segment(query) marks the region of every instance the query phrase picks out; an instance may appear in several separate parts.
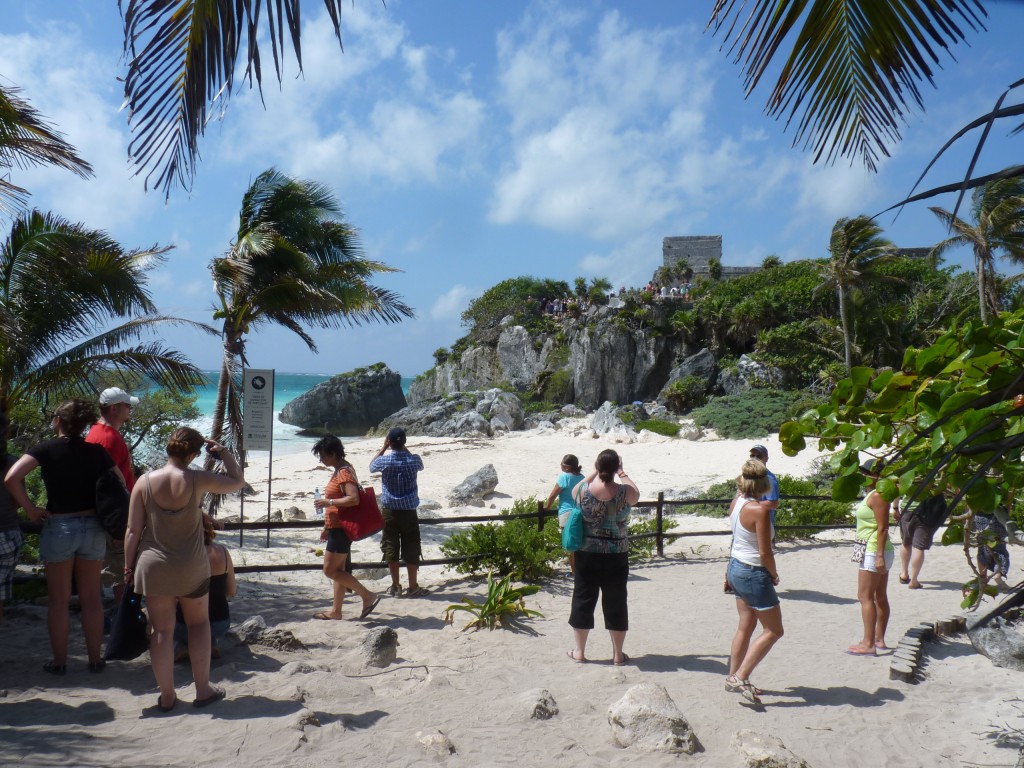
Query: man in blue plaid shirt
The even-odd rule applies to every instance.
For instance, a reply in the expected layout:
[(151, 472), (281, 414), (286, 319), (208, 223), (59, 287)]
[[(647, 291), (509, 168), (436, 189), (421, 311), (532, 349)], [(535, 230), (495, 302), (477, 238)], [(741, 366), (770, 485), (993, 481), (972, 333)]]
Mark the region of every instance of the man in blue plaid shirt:
[(370, 471), (382, 473), (382, 489), (381, 504), (385, 525), (382, 533), (381, 546), (384, 558), (388, 565), (392, 581), (387, 593), (392, 596), (402, 595), (399, 572), (399, 560), (405, 559), (408, 575), (409, 584), (405, 597), (413, 597), (427, 594), (427, 590), (417, 584), (417, 571), (421, 556), (421, 543), (417, 512), (419, 504), (417, 474), (424, 469), (422, 459), (406, 449), (406, 433), (402, 428), (396, 427), (390, 430), (383, 445), (370, 464)]

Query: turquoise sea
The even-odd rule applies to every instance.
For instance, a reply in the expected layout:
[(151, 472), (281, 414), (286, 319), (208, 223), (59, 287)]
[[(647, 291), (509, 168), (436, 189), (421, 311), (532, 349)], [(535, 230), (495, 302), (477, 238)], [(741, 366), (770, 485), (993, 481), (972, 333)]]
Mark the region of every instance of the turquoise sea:
[[(298, 428), (277, 421), (277, 417), (285, 404), (311, 389), (318, 384), (329, 379), (330, 375), (310, 373), (293, 373), (276, 371), (275, 376), (274, 409), (275, 413), (274, 453), (293, 453), (307, 450), (312, 443), (310, 437), (298, 435)], [(197, 407), (203, 415), (196, 425), (197, 429), (205, 434), (209, 433), (216, 398), (218, 371), (203, 371), (208, 383), (197, 390)], [(401, 378), (401, 385), (403, 393), (407, 394), (413, 378)]]

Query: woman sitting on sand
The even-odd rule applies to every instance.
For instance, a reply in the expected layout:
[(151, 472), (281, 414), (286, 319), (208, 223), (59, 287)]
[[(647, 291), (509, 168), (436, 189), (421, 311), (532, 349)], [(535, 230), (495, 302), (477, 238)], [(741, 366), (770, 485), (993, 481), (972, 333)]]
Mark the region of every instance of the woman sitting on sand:
[(365, 587), (346, 567), (351, 551), (352, 542), (340, 526), (340, 516), (344, 507), (353, 507), (359, 505), (359, 487), (354, 468), (346, 461), (344, 449), (340, 439), (330, 434), (320, 439), (311, 450), (323, 464), (335, 470), (324, 488), (324, 498), (314, 500), (315, 507), (324, 509), (325, 527), (321, 534), (321, 541), (326, 542), (324, 557), (323, 572), (333, 583), (333, 603), (330, 611), (321, 611), (314, 614), (314, 618), (324, 620), (340, 620), (342, 616), (342, 604), (347, 589), (356, 592), (362, 598), (362, 608), (359, 619), (364, 619), (374, 610), (380, 601), (379, 597)]
[[(574, 648), (566, 653), (576, 663), (586, 662), (585, 650), (589, 633), (593, 629), (596, 604), (600, 593), (605, 624), (610, 634), (613, 651), (612, 664), (623, 665), (629, 660), (622, 648), (628, 627), (627, 590), (628, 568), (628, 526), (631, 506), (640, 499), (637, 487), (624, 471), (620, 457), (613, 449), (600, 452), (595, 463), (595, 471), (576, 486), (574, 496), (582, 512), (584, 527), (584, 541), (575, 558), (576, 568), (569, 623), (574, 630)], [(620, 484), (614, 481), (616, 475), (624, 482)]]
[(890, 506), (875, 489), (882, 467), (881, 461), (868, 460), (860, 469), (869, 478), (868, 493), (856, 508), (856, 555), (859, 566), (858, 575), (858, 599), (860, 603), (863, 626), (863, 636), (861, 642), (848, 647), (846, 653), (858, 656), (875, 656), (879, 650), (886, 651), (885, 634), (890, 614), (890, 608), (887, 596), (887, 583), (890, 569), (894, 560), (894, 547), (888, 535)]
[[(726, 691), (740, 692), (752, 704), (761, 705), (760, 692), (750, 681), (750, 675), (784, 633), (779, 600), (774, 587), (780, 584), (772, 547), (774, 532), (768, 507), (758, 500), (770, 490), (766, 466), (759, 460), (749, 459), (742, 466), (741, 474), (736, 481), (738, 493), (731, 506), (729, 518), (733, 534), (730, 562), (727, 571), (727, 583), (735, 593), (739, 623), (731, 645), (729, 674), (725, 684)], [(759, 621), (763, 631), (754, 641), (750, 640)]]
[[(210, 567), (209, 610), (209, 618), (211, 637), (211, 658), (220, 658), (220, 653), (217, 643), (227, 632), (230, 627), (230, 610), (228, 600), (235, 596), (237, 588), (233, 563), (229, 550), (223, 545), (214, 541), (216, 534), (211, 518), (203, 516), (203, 531), (204, 545)], [(177, 610), (175, 632), (175, 663), (188, 659), (188, 627), (179, 604)]]
[[(574, 454), (566, 454), (562, 459), (560, 464), (561, 474), (557, 477), (556, 482), (549, 495), (545, 507), (549, 510), (557, 497), (559, 501), (558, 514), (559, 529), (564, 529), (570, 513), (577, 507), (573, 497), (574, 488), (584, 479), (578, 459)], [(575, 553), (570, 551), (568, 558), (571, 572), (575, 573)]]
[[(168, 712), (177, 704), (173, 666), (176, 606), (179, 602), (189, 630), (188, 647), (195, 686), (194, 707), (202, 707), (224, 698), (224, 690), (210, 684), (211, 635), (209, 621), (210, 564), (203, 542), (204, 516), (199, 504), (204, 493), (223, 494), (239, 490), (244, 484), (243, 472), (232, 453), (216, 442), (204, 439), (194, 428), (179, 428), (173, 432), (166, 446), (168, 460), (164, 467), (147, 473), (137, 481), (131, 496), (128, 527), (125, 539), (125, 583), (134, 582), (135, 591), (144, 596), (153, 633), (150, 642), (151, 663), (160, 691), (156, 706), (161, 712)], [(199, 457), (205, 443), (208, 453), (222, 460), (226, 474), (192, 469), (189, 465)]]

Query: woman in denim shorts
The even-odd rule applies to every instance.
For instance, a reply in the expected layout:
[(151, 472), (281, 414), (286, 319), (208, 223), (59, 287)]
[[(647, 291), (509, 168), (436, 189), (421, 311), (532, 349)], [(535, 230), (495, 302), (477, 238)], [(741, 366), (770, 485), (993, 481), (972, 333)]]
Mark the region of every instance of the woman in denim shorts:
[[(44, 562), (48, 594), (48, 628), (53, 658), (44, 665), (44, 671), (58, 675), (65, 675), (68, 645), (69, 609), (73, 576), (77, 587), (81, 609), (81, 621), (86, 643), (89, 671), (100, 672), (105, 668), (102, 653), (103, 624), (101, 570), (105, 553), (106, 535), (96, 516), (95, 493), (97, 479), (107, 471), (119, 472), (110, 456), (102, 446), (84, 442), (83, 431), (98, 419), (92, 403), (76, 399), (64, 403), (54, 411), (51, 424), (58, 437), (37, 444), (20, 457), (6, 475), (5, 484), (18, 505), (22, 507), (32, 522), (41, 522), (40, 557)], [(28, 497), (24, 484), (26, 475), (39, 466), (47, 493), (47, 509), (38, 508)]]
[[(745, 699), (756, 705), (761, 705), (760, 692), (749, 680), (751, 672), (783, 635), (781, 609), (775, 587), (780, 583), (772, 549), (774, 531), (770, 517), (770, 509), (758, 500), (771, 489), (766, 467), (761, 461), (750, 459), (743, 464), (741, 474), (737, 479), (737, 495), (730, 508), (730, 521), (733, 533), (731, 557), (727, 572), (727, 584), (735, 593), (739, 623), (731, 645), (730, 667), (725, 686), (726, 690), (741, 693)], [(753, 633), (759, 621), (762, 627), (761, 635), (752, 640)]]

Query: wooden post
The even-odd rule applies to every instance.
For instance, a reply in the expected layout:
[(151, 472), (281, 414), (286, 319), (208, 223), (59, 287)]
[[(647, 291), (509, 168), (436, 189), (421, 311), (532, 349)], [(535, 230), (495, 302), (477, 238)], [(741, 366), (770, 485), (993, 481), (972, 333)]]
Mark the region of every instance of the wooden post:
[(543, 504), (543, 502), (538, 499), (537, 501), (538, 519), (538, 531), (543, 531), (544, 527), (545, 519), (545, 510)]
[(657, 524), (656, 529), (657, 531), (656, 544), (657, 556), (664, 557), (663, 515), (664, 492), (659, 492), (656, 507), (656, 520)]

